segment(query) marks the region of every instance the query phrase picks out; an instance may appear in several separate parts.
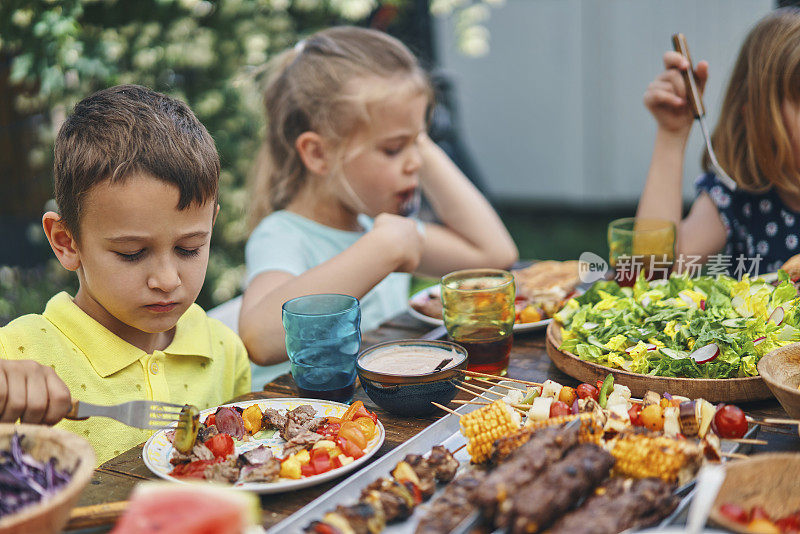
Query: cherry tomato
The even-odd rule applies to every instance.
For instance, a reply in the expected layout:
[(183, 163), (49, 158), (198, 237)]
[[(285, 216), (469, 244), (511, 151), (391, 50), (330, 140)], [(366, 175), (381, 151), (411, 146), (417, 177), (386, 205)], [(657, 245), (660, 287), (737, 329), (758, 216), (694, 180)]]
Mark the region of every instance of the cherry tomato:
[(315, 522), (311, 524), (312, 531), (316, 534), (340, 534), (339, 530), (331, 526), (321, 522)]
[(571, 414), (571, 408), (565, 403), (561, 401), (556, 401), (551, 404), (550, 411), (550, 417), (557, 417)]
[(341, 425), (340, 423), (330, 423), (330, 422), (322, 425), (321, 427), (317, 428), (316, 433), (326, 437), (334, 438), (338, 435)]
[(346, 439), (356, 445), (358, 448), (363, 450), (367, 445), (368, 441), (358, 424), (351, 421), (347, 421), (342, 424), (338, 434), (341, 437)]
[(301, 477), (306, 477), (313, 476), (317, 474), (315, 470), (314, 466), (309, 463), (310, 464), (307, 464), (301, 465)]
[(363, 405), (359, 407), (353, 415), (352, 420), (354, 420), (363, 417), (367, 417), (371, 419), (373, 423), (377, 423), (377, 417), (375, 413), (369, 411)]
[(364, 454), (362, 449), (343, 437), (338, 437), (337, 442), (342, 451), (345, 456), (349, 456), (355, 459), (360, 458)]
[(793, 534), (800, 532), (800, 516), (796, 513), (782, 518), (775, 522), (775, 525), (780, 529), (782, 533), (786, 533)]
[(333, 468), (328, 451), (324, 449), (311, 450), (311, 457), (310, 464), (313, 468), (314, 474), (320, 474), (329, 471)]
[(633, 404), (629, 410), (628, 409), (628, 414), (632, 425), (637, 426), (643, 426), (643, 423), (641, 419), (640, 414), (643, 405), (637, 404)]
[(748, 430), (748, 425), (745, 415), (741, 409), (733, 405), (722, 405), (717, 411), (714, 420), (715, 427), (718, 435), (722, 438), (742, 438)]
[(582, 383), (576, 388), (576, 392), (579, 398), (583, 399), (587, 398), (591, 398), (597, 401), (599, 396), (599, 392), (598, 388), (586, 383)]
[(599, 391), (602, 387), (604, 380), (597, 380), (596, 383), (596, 387), (598, 390)]
[(749, 514), (741, 506), (731, 503), (726, 503), (720, 506), (719, 511), (722, 515), (734, 522), (746, 524), (749, 520)]
[(213, 453), (216, 458), (224, 459), (233, 454), (235, 448), (233, 439), (229, 434), (223, 433), (215, 435), (207, 441), (205, 442), (205, 446)]
[(376, 426), (374, 421), (369, 417), (356, 417), (353, 422), (357, 424), (368, 441), (374, 437), (376, 433)]
[(341, 418), (342, 421), (349, 421), (353, 419), (355, 414), (359, 409), (363, 408), (363, 401), (356, 401), (350, 406), (345, 413)]
[(206, 427), (211, 427), (209, 426), (215, 425), (215, 414), (212, 414), (208, 416), (204, 423)]

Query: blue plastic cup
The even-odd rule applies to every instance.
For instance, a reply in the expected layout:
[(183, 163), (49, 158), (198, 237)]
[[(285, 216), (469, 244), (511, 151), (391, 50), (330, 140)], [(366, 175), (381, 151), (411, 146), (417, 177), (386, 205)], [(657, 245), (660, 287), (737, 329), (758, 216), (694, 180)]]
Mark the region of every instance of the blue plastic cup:
[(282, 305), (282, 316), (287, 354), (291, 363), (291, 372), (299, 391), (299, 396), (345, 402), (349, 402), (353, 396), (356, 373), (355, 366), (361, 343), (360, 321), (361, 313), (358, 299), (348, 295), (336, 294), (318, 294), (299, 297), (288, 301)]

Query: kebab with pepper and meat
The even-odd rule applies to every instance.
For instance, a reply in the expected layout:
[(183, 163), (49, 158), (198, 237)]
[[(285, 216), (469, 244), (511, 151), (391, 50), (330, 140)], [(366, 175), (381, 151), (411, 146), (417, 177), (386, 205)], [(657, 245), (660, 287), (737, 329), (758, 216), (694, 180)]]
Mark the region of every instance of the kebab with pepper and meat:
[(416, 455), (408, 455), (392, 470), (392, 478), (381, 478), (373, 482), (362, 491), (359, 501), (352, 505), (340, 505), (332, 512), (326, 513), (320, 521), (314, 521), (304, 530), (308, 533), (321, 534), (376, 534), (382, 531), (386, 524), (406, 519), (412, 514), (415, 507), (432, 494), (435, 488), (435, 482), (446, 483), (453, 479), (460, 464), (444, 446), (435, 446), (427, 457)]

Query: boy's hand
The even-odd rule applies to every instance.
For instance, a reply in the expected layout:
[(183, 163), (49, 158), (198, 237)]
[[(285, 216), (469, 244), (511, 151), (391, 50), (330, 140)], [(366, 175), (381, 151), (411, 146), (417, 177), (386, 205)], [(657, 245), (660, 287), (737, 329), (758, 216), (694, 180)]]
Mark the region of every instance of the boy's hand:
[(394, 271), (398, 272), (415, 272), (420, 262), (424, 245), (424, 240), (418, 229), (415, 221), (406, 217), (386, 213), (382, 213), (375, 218), (373, 229), (369, 232), (381, 237), (383, 243), (387, 244), (387, 250), (399, 253), (398, 264)]
[[(694, 120), (690, 105), (686, 97), (686, 87), (681, 73), (689, 68), (689, 61), (677, 52), (669, 51), (664, 54), (663, 60), (666, 70), (657, 76), (655, 80), (649, 84), (644, 96), (644, 103), (656, 120), (659, 127), (668, 132), (687, 136)], [(703, 91), (708, 75), (708, 62), (701, 61), (696, 65), (695, 72), (698, 88), (702, 96)]]
[(0, 422), (14, 422), (20, 418), (22, 423), (45, 424), (55, 424), (64, 417), (71, 407), (71, 395), (66, 385), (51, 368), (29, 360), (0, 360)]

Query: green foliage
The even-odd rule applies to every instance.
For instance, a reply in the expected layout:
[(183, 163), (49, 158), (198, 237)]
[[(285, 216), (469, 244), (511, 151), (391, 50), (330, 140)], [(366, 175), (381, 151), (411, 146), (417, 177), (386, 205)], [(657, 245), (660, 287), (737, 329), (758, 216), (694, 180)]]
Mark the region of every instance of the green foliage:
[[(246, 177), (258, 148), (263, 129), (259, 86), (263, 63), (304, 35), (333, 24), (361, 22), (379, 5), (391, 4), (400, 12), (412, 4), (412, 0), (187, 0), (1, 0), (0, 5), (0, 54), (12, 57), (11, 81), (27, 88), (14, 104), (21, 112), (46, 114), (49, 119), (39, 133), (40, 143), (28, 156), (41, 171), (52, 165), (52, 139), (60, 121), (80, 99), (101, 88), (124, 83), (138, 83), (186, 101), (215, 138), (222, 164), (221, 189), (221, 210), (216, 224), (206, 284), (197, 302), (207, 308), (237, 295), (244, 272), (243, 251), (246, 234), (245, 211), (247, 202)], [(13, 275), (22, 284), (33, 284), (29, 292), (0, 293), (0, 319), (12, 304), (17, 314), (41, 310), (47, 296), (64, 287), (62, 279), (35, 273), (26, 277), (17, 270), (6, 272), (6, 279)], [(499, 0), (450, 0), (433, 2), (431, 9), (439, 14), (457, 13), (458, 26), (475, 48), (475, 29), (486, 17), (485, 4), (495, 4)], [(45, 296), (35, 304), (35, 295)]]

